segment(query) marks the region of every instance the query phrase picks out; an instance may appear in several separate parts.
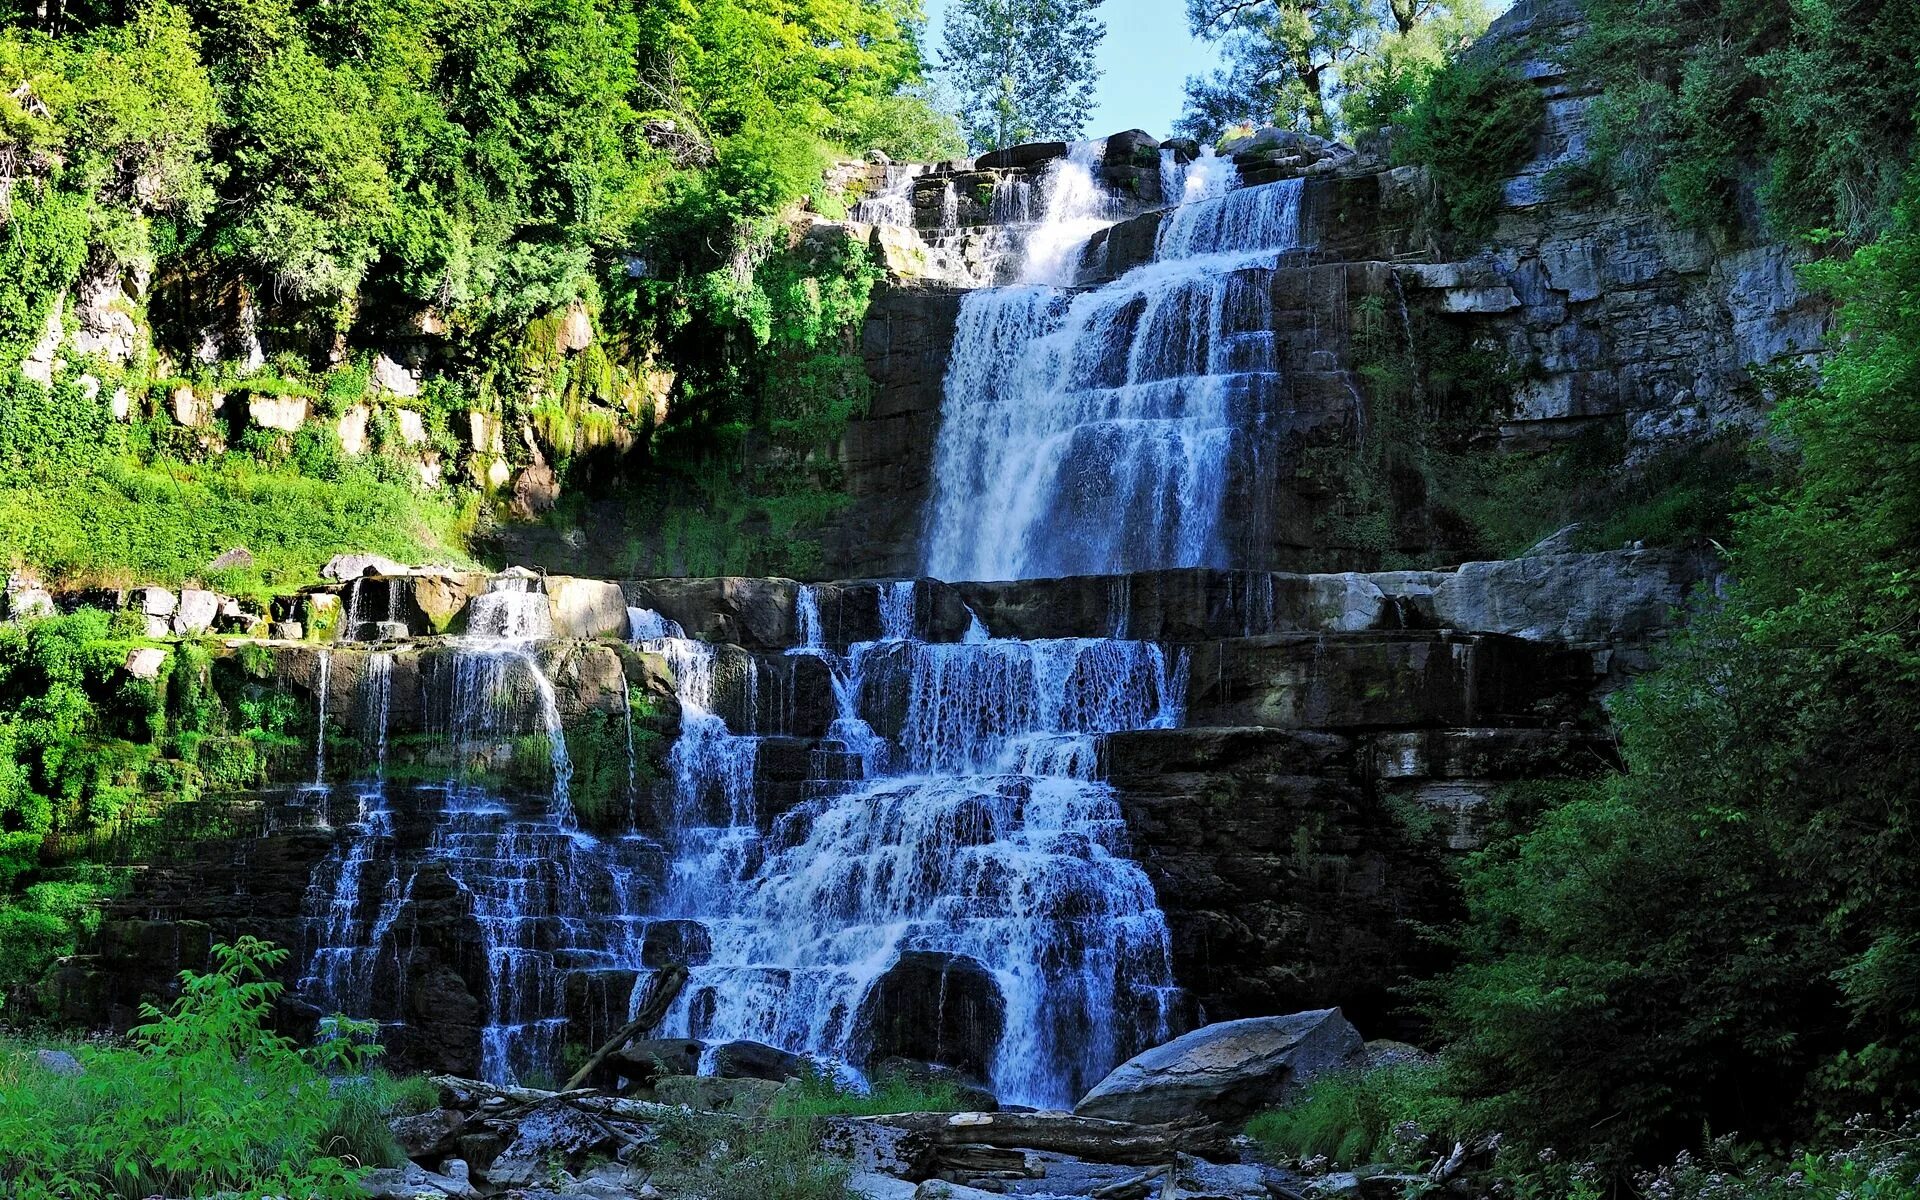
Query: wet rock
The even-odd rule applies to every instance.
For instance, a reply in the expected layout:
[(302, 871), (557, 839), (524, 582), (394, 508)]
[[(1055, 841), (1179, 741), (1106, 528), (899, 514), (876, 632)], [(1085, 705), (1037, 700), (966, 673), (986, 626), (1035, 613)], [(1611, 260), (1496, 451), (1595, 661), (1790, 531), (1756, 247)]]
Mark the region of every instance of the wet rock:
[(643, 935), (642, 950), (642, 966), (656, 968), (676, 962), (689, 966), (704, 965), (711, 957), (711, 936), (706, 927), (697, 921), (675, 919), (650, 922)]
[(725, 577), (705, 579), (660, 579), (636, 581), (623, 585), (628, 605), (652, 609), (681, 626), (688, 637), (731, 643), (754, 651), (783, 650), (795, 644), (795, 603), (799, 585), (790, 579)]
[(1205, 1026), (1121, 1064), (1075, 1106), (1075, 1115), (1141, 1123), (1163, 1123), (1200, 1116), (1219, 1123), (1237, 1121), (1283, 1101), (1295, 1087), (1319, 1074), (1356, 1065), (1364, 1053), (1362, 1038), (1338, 1009), (1321, 1009), (1279, 1017), (1252, 1018)]
[(520, 1120), (513, 1139), (487, 1169), (489, 1183), (503, 1187), (524, 1187), (546, 1178), (552, 1167), (576, 1160), (589, 1152), (610, 1144), (612, 1138), (604, 1125), (581, 1112), (564, 1104), (549, 1102), (538, 1106)]
[(1036, 142), (1009, 147), (979, 156), (975, 161), (975, 167), (981, 171), (1028, 168), (1044, 164), (1068, 155), (1070, 148), (1066, 142)]
[(971, 1078), (987, 1078), (1005, 1027), (1005, 1001), (991, 972), (979, 961), (965, 956), (933, 951), (906, 951), (876, 980), (862, 1001), (855, 1021), (868, 1063), (900, 1057), (952, 1068)]
[(334, 556), (321, 569), (321, 576), (326, 579), (340, 581), (358, 578), (365, 575), (394, 576), (404, 576), (410, 574), (410, 569), (405, 565), (380, 555), (368, 553), (345, 553)]
[(712, 1053), (713, 1073), (723, 1079), (754, 1079), (778, 1082), (800, 1077), (805, 1071), (805, 1060), (800, 1056), (760, 1042), (742, 1040), (720, 1044)]
[(440, 1157), (452, 1149), (466, 1120), (459, 1112), (442, 1108), (421, 1113), (397, 1117), (389, 1121), (389, 1129), (400, 1148), (410, 1159), (421, 1160)]
[(634, 1081), (644, 1083), (668, 1076), (693, 1076), (697, 1074), (704, 1047), (702, 1042), (691, 1039), (661, 1038), (635, 1041), (622, 1048), (615, 1056), (623, 1076)]

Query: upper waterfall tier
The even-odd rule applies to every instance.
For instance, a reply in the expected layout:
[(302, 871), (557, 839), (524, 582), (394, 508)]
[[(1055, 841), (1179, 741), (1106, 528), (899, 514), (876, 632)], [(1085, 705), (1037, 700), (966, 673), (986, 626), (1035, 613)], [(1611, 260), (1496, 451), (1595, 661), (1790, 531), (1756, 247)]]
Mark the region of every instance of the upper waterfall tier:
[[(1284, 254), (1302, 247), (1301, 179), (1230, 191), (1232, 172), (1217, 172), (1206, 158), (1180, 171), (1177, 194), (1194, 197), (1163, 220), (1154, 260), (1097, 289), (1076, 293), (1046, 282), (983, 290), (963, 299), (946, 383), (925, 534), (925, 573), (949, 580), (1019, 579), (1233, 564), (1222, 519), (1238, 481), (1254, 478), (1279, 377), (1269, 277)], [(1028, 279), (1054, 279), (1053, 263), (1077, 260), (1080, 247), (1096, 228), (1065, 186), (1052, 190), (1062, 201), (1028, 239)], [(1072, 157), (1054, 167), (1060, 177), (1086, 168)]]

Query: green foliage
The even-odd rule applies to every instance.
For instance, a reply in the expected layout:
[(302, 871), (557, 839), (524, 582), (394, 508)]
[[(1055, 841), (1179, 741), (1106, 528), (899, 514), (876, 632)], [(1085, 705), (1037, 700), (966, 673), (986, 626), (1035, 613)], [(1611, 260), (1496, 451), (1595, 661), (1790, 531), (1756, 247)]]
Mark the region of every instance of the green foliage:
[(960, 94), (961, 119), (973, 148), (984, 152), (1030, 141), (1078, 139), (1093, 108), (1093, 92), (1100, 73), (1095, 57), (1106, 28), (1095, 15), (1102, 0), (958, 0), (946, 11), (943, 65)]
[(850, 1168), (845, 1161), (827, 1157), (816, 1148), (812, 1121), (804, 1116), (776, 1118), (746, 1126), (718, 1118), (690, 1112), (661, 1122), (659, 1140), (648, 1148), (648, 1159), (655, 1172), (655, 1185), (667, 1194), (697, 1195), (714, 1200), (844, 1200)]
[(1920, 502), (1920, 319), (1906, 299), (1920, 288), (1920, 185), (1915, 185), (1877, 242), (1811, 270), (1840, 299), (1840, 340), (1820, 379), (1782, 402), (1778, 427), (1799, 451), (1797, 464), (1734, 517), (1729, 545), (1737, 584), (1666, 651), (1661, 669), (1616, 702), (1627, 772), (1566, 793), (1515, 837), (1495, 842), (1470, 865), (1462, 961), (1435, 1000), (1450, 1058), (1479, 1122), (1511, 1132), (1526, 1146), (1560, 1145), (1617, 1167), (1694, 1145), (1702, 1128), (1753, 1138), (1809, 1140), (1849, 1112), (1902, 1114), (1916, 1101), (1920, 964), (1920, 855), (1916, 855), (1916, 730), (1920, 725)]
[(1209, 76), (1187, 79), (1187, 109), (1175, 128), (1203, 140), (1216, 140), (1233, 127), (1269, 124), (1330, 137), (1361, 135), (1393, 122), (1406, 111), (1453, 54), (1484, 31), (1491, 16), (1483, 0), (1391, 0), (1383, 4), (1359, 0), (1188, 0), (1187, 13), (1194, 36), (1220, 43), (1226, 65)]
[[(1389, 1163), (1412, 1167), (1426, 1167), (1417, 1154), (1427, 1132), (1444, 1129), (1455, 1111), (1441, 1066), (1410, 1062), (1368, 1070), (1322, 1075), (1309, 1082), (1298, 1097), (1283, 1107), (1262, 1113), (1250, 1120), (1245, 1131), (1273, 1160), (1321, 1158), (1340, 1168), (1367, 1163)], [(1408, 1126), (1419, 1132), (1410, 1145), (1404, 1134)]]
[(247, 546), (256, 556), (253, 567), (224, 573), (210, 583), (245, 594), (310, 581), (330, 556), (347, 550), (368, 550), (406, 561), (464, 560), (460, 537), (470, 523), (466, 508), (453, 499), (425, 496), (407, 483), (384, 480), (369, 468), (342, 469), (334, 483), (264, 466), (244, 454), (231, 453), (195, 466), (166, 460), (150, 465), (128, 458), (107, 458), (92, 471), (32, 487), (0, 485), (0, 556), (35, 563), (52, 577), (76, 580), (130, 572), (143, 580), (172, 583), (197, 576), (208, 561), (233, 546)]
[[(281, 986), (267, 978), (287, 953), (251, 937), (214, 947), (214, 970), (181, 973), (181, 995), (166, 1011), (146, 1004), (134, 1047), (79, 1047), (83, 1072), (64, 1076), (40, 1068), (27, 1048), (0, 1045), (0, 1183), (18, 1200), (132, 1200), (150, 1195), (298, 1196), (312, 1200), (346, 1200), (359, 1194), (354, 1164), (367, 1150), (390, 1153), (391, 1141), (377, 1147), (341, 1134), (364, 1128), (351, 1109), (379, 1116), (382, 1101), (410, 1094), (368, 1070), (378, 1047), (367, 1044), (367, 1028), (335, 1019), (332, 1036), (307, 1052), (264, 1027)], [(332, 1087), (333, 1071), (348, 1077), (343, 1087)]]
[(1462, 59), (1431, 75), (1420, 94), (1400, 115), (1394, 149), (1395, 161), (1422, 164), (1430, 170), (1442, 201), (1442, 227), (1463, 238), (1477, 241), (1491, 232), (1501, 197), (1500, 189), (1506, 172), (1521, 161), (1532, 144), (1544, 110), (1539, 90), (1528, 80), (1502, 65)]
[(1920, 13), (1910, 0), (1872, 0), (1846, 4), (1809, 0), (1782, 5), (1732, 0), (1586, 0), (1590, 24), (1573, 57), (1578, 70), (1604, 89), (1591, 141), (1594, 158), (1616, 180), (1662, 202), (1683, 222), (1726, 230), (1741, 222), (1746, 195), (1756, 189), (1767, 214), (1782, 232), (1799, 235), (1834, 226), (1862, 239), (1881, 227), (1898, 193), (1914, 129), (1911, 97), (1920, 85)]
[(971, 1107), (963, 1102), (957, 1087), (944, 1081), (919, 1081), (904, 1075), (888, 1074), (875, 1079), (867, 1092), (858, 1092), (840, 1085), (834, 1078), (821, 1072), (811, 1070), (782, 1088), (770, 1111), (775, 1118), (806, 1118), (841, 1115), (866, 1116), (913, 1112), (959, 1112)]

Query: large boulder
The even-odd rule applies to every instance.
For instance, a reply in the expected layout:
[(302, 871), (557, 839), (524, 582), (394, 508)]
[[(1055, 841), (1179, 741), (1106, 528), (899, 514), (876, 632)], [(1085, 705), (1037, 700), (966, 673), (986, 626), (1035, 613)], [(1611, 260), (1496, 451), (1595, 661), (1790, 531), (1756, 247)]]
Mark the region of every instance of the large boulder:
[(555, 635), (568, 638), (626, 637), (628, 618), (625, 598), (618, 584), (582, 578), (551, 576), (544, 582)]
[(764, 1043), (740, 1039), (717, 1046), (712, 1053), (713, 1074), (724, 1079), (753, 1079), (777, 1082), (799, 1077), (805, 1072), (806, 1062), (801, 1056)]
[(1200, 1117), (1217, 1122), (1235, 1122), (1284, 1101), (1296, 1086), (1320, 1074), (1356, 1066), (1364, 1059), (1364, 1040), (1338, 1009), (1320, 1009), (1284, 1016), (1252, 1018), (1208, 1025), (1144, 1053), (1118, 1066), (1074, 1107), (1077, 1116), (1150, 1124)]
[(897, 1057), (949, 1067), (973, 1079), (986, 1079), (1005, 1028), (1005, 1002), (997, 982), (985, 965), (970, 957), (934, 951), (907, 951), (877, 979), (863, 999), (855, 1020), (867, 1051), (864, 1059), (870, 1064)]

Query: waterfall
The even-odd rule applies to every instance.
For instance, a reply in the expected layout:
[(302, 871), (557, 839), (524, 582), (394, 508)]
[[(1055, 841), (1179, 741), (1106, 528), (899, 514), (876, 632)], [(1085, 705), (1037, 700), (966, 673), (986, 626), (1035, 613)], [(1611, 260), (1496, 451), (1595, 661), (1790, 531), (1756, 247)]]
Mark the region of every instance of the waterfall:
[(325, 787), (326, 755), (326, 731), (331, 669), (331, 650), (321, 649), (318, 653), (315, 694), (316, 698), (316, 734), (313, 785), (317, 787)]
[(1167, 933), (1145, 873), (1126, 858), (1120, 815), (1111, 789), (1094, 777), (1094, 738), (1105, 731), (1178, 724), (1185, 694), (1184, 663), (1148, 643), (1087, 639), (1028, 642), (979, 638), (938, 645), (917, 638), (915, 584), (901, 580), (880, 590), (882, 638), (833, 653), (818, 634), (818, 593), (803, 587), (795, 602), (804, 651), (833, 669), (835, 717), (825, 742), (856, 765), (852, 780), (816, 783), (805, 801), (773, 816), (750, 804), (755, 736), (732, 733), (716, 715), (715, 647), (671, 638), (647, 643), (671, 661), (685, 717), (675, 765), (674, 857), (664, 916), (703, 928), (712, 947), (666, 1022), (677, 1034), (714, 1040), (749, 1038), (856, 1063), (869, 1047), (860, 1014), (881, 977), (905, 951), (931, 951), (976, 963), (993, 979), (1006, 1026), (987, 1064), (993, 1087), (1008, 1102), (1067, 1105), (1118, 1061), (1166, 1037), (1173, 989)]
[(853, 221), (871, 225), (914, 226), (914, 216), (911, 201), (913, 182), (929, 168), (922, 164), (888, 164), (882, 168), (882, 183), (879, 189), (863, 198), (855, 205), (850, 215)]
[(1284, 254), (1301, 246), (1301, 180), (1224, 191), (1232, 167), (1206, 157), (1184, 167), (1163, 165), (1167, 183), (1192, 200), (1168, 211), (1160, 224), (1155, 259), (1100, 287), (1076, 293), (1051, 285), (1092, 219), (1078, 201), (1049, 212), (1031, 238), (1025, 284), (970, 292), (963, 300), (945, 387), (924, 553), (927, 574), (944, 579), (1002, 579), (1121, 573), (1162, 568), (1231, 565), (1224, 525), (1232, 488), (1248, 475), (1265, 415), (1279, 408), (1283, 382), (1274, 343), (1271, 276)]
[[(353, 784), (355, 818), (345, 826), (327, 858), (315, 869), (303, 901), (302, 916), (310, 951), (298, 990), (324, 1011), (374, 1015), (367, 1005), (375, 984), (375, 975), (392, 926), (402, 907), (403, 890), (394, 849), (394, 814), (388, 802), (384, 776), (391, 689), (391, 654), (372, 654), (358, 685), (355, 704), (363, 732), (371, 732), (374, 749), (374, 777)], [(371, 919), (364, 917), (368, 886), (376, 887), (380, 899)], [(320, 651), (321, 675), (326, 677), (330, 654)]]

